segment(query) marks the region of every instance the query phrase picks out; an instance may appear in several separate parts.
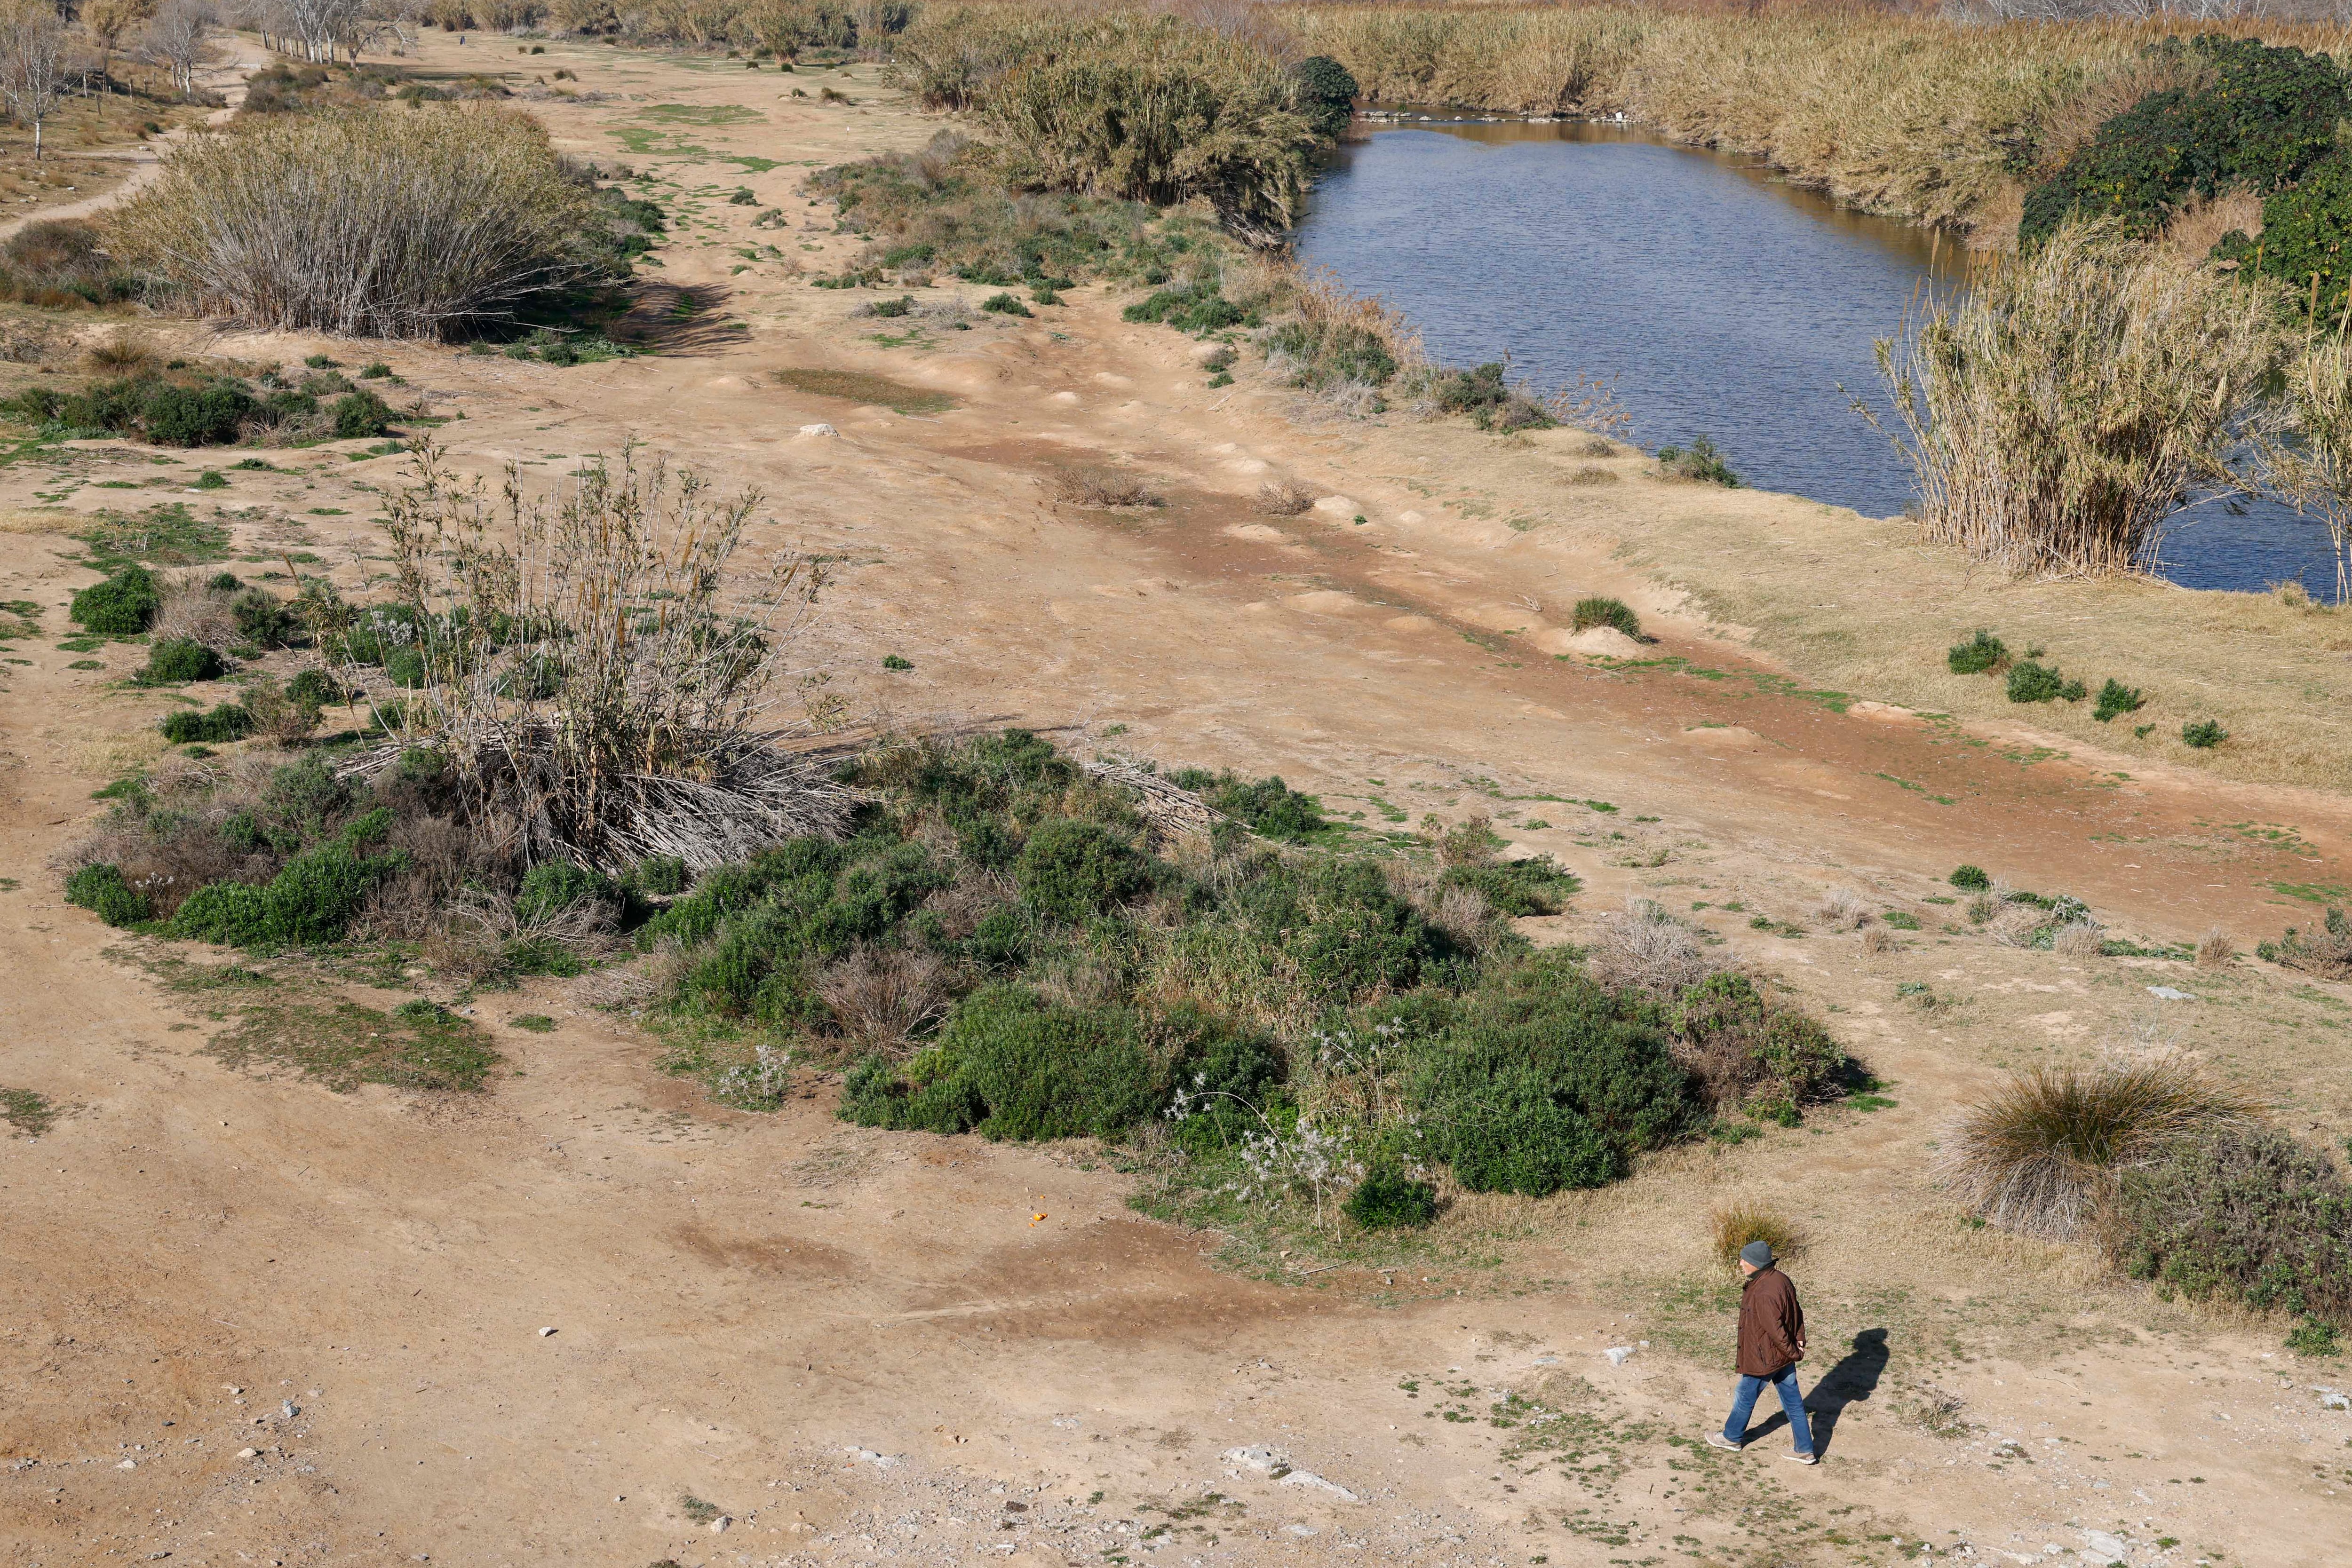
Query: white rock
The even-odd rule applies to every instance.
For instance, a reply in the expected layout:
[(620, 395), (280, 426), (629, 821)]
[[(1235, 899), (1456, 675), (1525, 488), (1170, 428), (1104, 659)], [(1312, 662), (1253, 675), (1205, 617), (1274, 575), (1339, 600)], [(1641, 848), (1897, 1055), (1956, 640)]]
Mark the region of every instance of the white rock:
[(845, 1450), (848, 1456), (857, 1462), (868, 1463), (880, 1469), (887, 1470), (898, 1468), (903, 1464), (903, 1457), (884, 1455), (875, 1451), (856, 1447), (851, 1447)]
[(1350, 517), (1360, 511), (1360, 507), (1352, 499), (1342, 495), (1330, 495), (1317, 499), (1313, 505), (1315, 511), (1343, 517)]
[(2352, 1410), (2352, 1397), (2336, 1389), (2315, 1385), (2314, 1392), (2317, 1394), (2324, 1408), (2334, 1410)]
[(2195, 995), (2167, 986), (2149, 986), (2146, 988), (2149, 994), (2160, 999), (2168, 1000), (2180, 1000), (2196, 999)]
[(1226, 1449), (1221, 1457), (1226, 1461), (1262, 1474), (1270, 1474), (1285, 1467), (1286, 1461), (1279, 1452), (1264, 1444)]
[(257, 1457), (258, 1450), (251, 1447), (247, 1447), (237, 1451), (236, 1458), (249, 1459)]
[(2131, 1544), (2124, 1539), (2105, 1532), (2086, 1530), (2084, 1533), (2086, 1553), (2101, 1563), (2107, 1563), (2126, 1558)]
[(1622, 1365), (1636, 1353), (1633, 1346), (1617, 1346), (1605, 1349), (1601, 1354), (1614, 1365)]
[(728, 1530), (733, 1522), (731, 1516), (722, 1515), (711, 1522), (708, 1529), (714, 1534), (722, 1533)]
[(798, 434), (803, 437), (833, 437), (838, 434), (837, 429), (829, 423), (819, 422), (803, 425), (799, 428)]
[(1308, 1538), (1319, 1533), (1319, 1530), (1316, 1527), (1302, 1523), (1294, 1523), (1286, 1527), (1287, 1533), (1302, 1539)]
[(1335, 1496), (1343, 1500), (1352, 1502), (1360, 1500), (1356, 1493), (1311, 1471), (1293, 1469), (1279, 1479), (1278, 1484), (1320, 1490)]
[(553, 1326), (542, 1326), (538, 1332), (539, 1337), (547, 1337), (555, 1334), (557, 1331)]
[(127, 1458), (119, 1463), (118, 1469), (127, 1470), (135, 1469), (138, 1462), (134, 1459)]

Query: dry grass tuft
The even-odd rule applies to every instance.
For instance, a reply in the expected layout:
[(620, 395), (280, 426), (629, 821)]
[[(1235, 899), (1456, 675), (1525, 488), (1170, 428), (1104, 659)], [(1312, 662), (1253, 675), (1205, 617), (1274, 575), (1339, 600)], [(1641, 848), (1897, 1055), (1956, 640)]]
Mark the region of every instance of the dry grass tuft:
[(2195, 1064), (2177, 1055), (2128, 1063), (2107, 1063), (2084, 1069), (2039, 1069), (2019, 1075), (1960, 1117), (1945, 1142), (1937, 1169), (1971, 1212), (2005, 1229), (2057, 1240), (2071, 1239), (2101, 1211), (2122, 1169), (2156, 1158), (2187, 1137), (2247, 1120), (2257, 1109), (2251, 1100), (2210, 1080)]
[(2105, 928), (2088, 918), (2068, 922), (2058, 926), (2052, 935), (2051, 950), (2062, 956), (2076, 958), (2096, 958), (2104, 956)]
[(93, 373), (114, 376), (132, 375), (161, 370), (165, 360), (151, 340), (143, 334), (126, 329), (120, 329), (91, 343), (83, 355), (85, 363)]
[(1657, 997), (1670, 997), (1726, 967), (1714, 959), (1691, 929), (1674, 920), (1655, 904), (1637, 898), (1630, 900), (1626, 913), (1605, 916), (1587, 955), (1591, 968), (1601, 983), (1614, 988), (1630, 987)]
[(1834, 931), (1849, 931), (1860, 929), (1873, 919), (1867, 905), (1860, 896), (1849, 888), (1836, 887), (1825, 894), (1815, 910), (1816, 917), (1828, 928)]
[(1621, 483), (1623, 476), (1614, 471), (1591, 465), (1585, 465), (1575, 469), (1567, 476), (1566, 483), (1575, 486), (1591, 486)]
[(1740, 1249), (1753, 1240), (1765, 1240), (1771, 1248), (1776, 1261), (1795, 1256), (1803, 1249), (1803, 1237), (1795, 1225), (1776, 1210), (1755, 1202), (1737, 1201), (1717, 1206), (1710, 1215), (1714, 1254), (1726, 1265), (1736, 1264)]
[(2208, 931), (2198, 944), (2195, 954), (2195, 964), (2198, 968), (2209, 971), (2217, 971), (2227, 967), (2236, 956), (2236, 949), (2231, 937), (2217, 927)]
[(1095, 508), (1154, 507), (1164, 506), (1164, 499), (1136, 476), (1098, 469), (1076, 469), (1058, 472), (1053, 482), (1055, 497), (1064, 503)]
[(1874, 955), (1884, 955), (1899, 951), (1902, 945), (1898, 937), (1888, 928), (1883, 925), (1873, 925), (1863, 931), (1862, 946), (1865, 952)]
[(861, 946), (821, 973), (815, 985), (845, 1037), (859, 1050), (898, 1058), (911, 1052), (918, 1031), (942, 1017), (952, 994), (953, 975), (945, 961), (929, 953), (876, 949)]
[(241, 641), (233, 611), (234, 594), (207, 586), (208, 571), (165, 576), (158, 584), (160, 601), (156, 619), (151, 629), (152, 642), (160, 643), (173, 639), (190, 639), (220, 652)]
[(1316, 492), (1294, 481), (1267, 481), (1260, 486), (1258, 493), (1258, 508), (1268, 515), (1279, 517), (1296, 516), (1309, 510), (1317, 498)]

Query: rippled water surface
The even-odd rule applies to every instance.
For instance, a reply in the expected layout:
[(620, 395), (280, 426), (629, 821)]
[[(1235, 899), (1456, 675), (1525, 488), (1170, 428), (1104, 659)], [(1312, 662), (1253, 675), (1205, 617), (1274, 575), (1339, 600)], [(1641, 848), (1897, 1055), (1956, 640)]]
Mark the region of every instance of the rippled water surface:
[[(1380, 130), (1348, 148), (1320, 183), (1297, 244), (1301, 257), (1406, 311), (1440, 361), (1465, 365), (1508, 357), (1515, 375), (1546, 387), (1581, 372), (1610, 378), (1636, 421), (1633, 437), (1649, 448), (1710, 434), (1746, 482), (1887, 517), (1913, 499), (1909, 468), (1850, 406), (1853, 393), (1884, 407), (1872, 347), (1925, 290), (1961, 287), (1967, 259), (1920, 229), (1845, 212), (1747, 162), (1658, 143), (1636, 131), (1584, 124), (1437, 122)], [(2241, 517), (2207, 505), (2186, 513), (2164, 545), (2165, 573), (2189, 586), (2251, 590), (2293, 576), (2332, 593), (2334, 570), (2315, 529), (2279, 507), (2257, 507)]]

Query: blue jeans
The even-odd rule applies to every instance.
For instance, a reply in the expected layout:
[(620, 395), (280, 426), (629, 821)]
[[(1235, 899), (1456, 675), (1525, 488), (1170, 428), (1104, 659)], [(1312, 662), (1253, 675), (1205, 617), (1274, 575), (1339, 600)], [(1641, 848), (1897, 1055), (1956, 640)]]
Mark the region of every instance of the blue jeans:
[(1740, 1375), (1733, 1405), (1723, 1433), (1727, 1440), (1737, 1444), (1745, 1444), (1748, 1419), (1764, 1388), (1769, 1385), (1777, 1391), (1781, 1406), (1788, 1418), (1798, 1454), (1812, 1452), (1812, 1440), (1793, 1363), (1770, 1376)]

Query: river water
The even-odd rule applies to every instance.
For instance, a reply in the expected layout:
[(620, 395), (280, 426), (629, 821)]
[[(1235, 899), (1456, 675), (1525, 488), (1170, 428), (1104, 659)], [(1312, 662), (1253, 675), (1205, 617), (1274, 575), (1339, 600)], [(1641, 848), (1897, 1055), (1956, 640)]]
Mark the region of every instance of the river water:
[[(1319, 183), (1296, 246), (1301, 259), (1404, 311), (1438, 361), (1463, 366), (1507, 358), (1513, 376), (1546, 389), (1580, 373), (1614, 379), (1617, 397), (1635, 416), (1632, 437), (1649, 449), (1708, 434), (1747, 484), (1891, 517), (1914, 500), (1911, 471), (1886, 440), (1850, 407), (1855, 394), (1886, 410), (1873, 349), (1927, 293), (1964, 287), (1969, 257), (1928, 231), (1840, 209), (1822, 195), (1780, 182), (1759, 162), (1664, 144), (1636, 130), (1591, 124), (1429, 120), (1381, 129), (1345, 147)], [(2161, 571), (2186, 586), (2257, 591), (2290, 577), (2332, 597), (2335, 571), (2319, 528), (2274, 505), (2252, 505), (2242, 517), (2209, 501), (2178, 517), (2162, 544)]]

